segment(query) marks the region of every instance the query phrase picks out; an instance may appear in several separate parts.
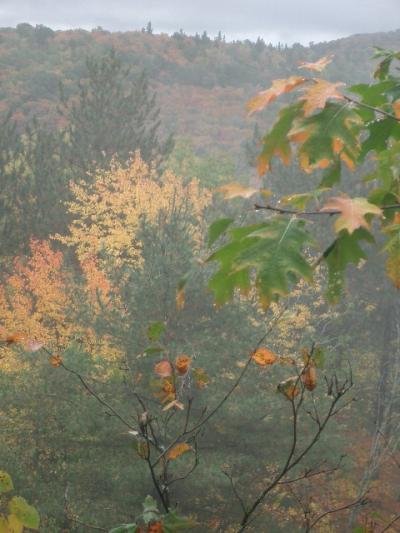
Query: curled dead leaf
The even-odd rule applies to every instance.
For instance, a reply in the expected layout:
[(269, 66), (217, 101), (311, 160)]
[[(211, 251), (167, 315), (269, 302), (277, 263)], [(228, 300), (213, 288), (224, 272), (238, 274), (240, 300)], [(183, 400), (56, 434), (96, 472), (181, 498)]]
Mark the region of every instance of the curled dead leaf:
[(252, 359), (254, 360), (256, 364), (263, 367), (274, 364), (275, 363), (277, 359), (277, 355), (269, 350), (265, 348), (258, 348), (252, 355)]
[(306, 368), (303, 371), (301, 375), (301, 380), (307, 390), (311, 391), (315, 389), (317, 384), (317, 373), (315, 365), (311, 362), (310, 362)]
[(163, 359), (154, 365), (154, 370), (155, 374), (162, 378), (168, 377), (172, 375), (173, 371), (173, 369), (171, 364), (168, 359)]
[(191, 450), (192, 450), (192, 448), (189, 444), (185, 443), (181, 443), (174, 445), (169, 451), (166, 458), (169, 460), (173, 460), (177, 458)]
[(184, 405), (183, 403), (178, 401), (179, 400), (174, 400), (170, 402), (161, 410), (163, 411), (167, 411), (174, 407), (181, 410), (184, 410)]
[(300, 391), (299, 385), (299, 379), (297, 376), (293, 376), (280, 383), (277, 388), (279, 392), (283, 394), (287, 399), (292, 400), (299, 395)]
[(158, 384), (159, 390), (153, 394), (160, 399), (161, 403), (166, 403), (174, 401), (176, 398), (176, 389), (171, 377), (163, 378), (162, 382)]
[(182, 354), (176, 358), (175, 365), (176, 370), (179, 375), (183, 375), (186, 374), (191, 364), (192, 358), (186, 355)]

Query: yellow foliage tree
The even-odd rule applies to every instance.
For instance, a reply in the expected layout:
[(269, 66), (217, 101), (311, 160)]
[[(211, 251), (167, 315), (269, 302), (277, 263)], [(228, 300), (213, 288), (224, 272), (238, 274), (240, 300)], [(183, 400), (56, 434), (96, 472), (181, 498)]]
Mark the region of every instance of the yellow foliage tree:
[(74, 218), (69, 228), (70, 234), (66, 236), (56, 235), (57, 239), (66, 244), (75, 248), (80, 261), (87, 261), (96, 257), (102, 263), (104, 257), (114, 259), (116, 266), (124, 264), (139, 268), (143, 265), (142, 250), (143, 244), (140, 239), (139, 232), (142, 224), (151, 225), (166, 225), (175, 213), (186, 214), (191, 218), (191, 230), (196, 243), (201, 243), (204, 210), (211, 201), (211, 192), (200, 188), (197, 180), (193, 180), (187, 184), (168, 170), (158, 179), (154, 168), (145, 163), (137, 152), (124, 166), (113, 159), (109, 170), (100, 169), (93, 175), (90, 183), (83, 181), (77, 184), (71, 183), (71, 189), (74, 199), (68, 203), (68, 210)]

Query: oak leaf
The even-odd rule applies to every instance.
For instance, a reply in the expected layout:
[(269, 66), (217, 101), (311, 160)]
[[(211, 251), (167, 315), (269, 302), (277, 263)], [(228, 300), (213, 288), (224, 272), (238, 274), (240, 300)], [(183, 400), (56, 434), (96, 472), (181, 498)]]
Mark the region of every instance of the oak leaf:
[(357, 229), (362, 227), (368, 230), (370, 226), (365, 217), (368, 214), (380, 216), (382, 215), (382, 210), (377, 206), (368, 202), (365, 198), (351, 198), (345, 195), (331, 198), (320, 211), (327, 212), (339, 212), (340, 214), (334, 226), (337, 233), (345, 229), (350, 235)]
[(310, 70), (318, 72), (322, 72), (325, 68), (327, 65), (331, 63), (334, 57), (333, 53), (332, 55), (324, 56), (315, 62), (306, 62), (304, 61), (300, 62), (298, 68), (300, 69), (304, 68)]
[(165, 359), (163, 359), (154, 365), (154, 371), (159, 377), (164, 378), (169, 377), (172, 375), (173, 371), (172, 366), (169, 360)]
[(189, 444), (185, 443), (178, 443), (171, 448), (167, 454), (167, 459), (169, 460), (173, 460), (177, 458), (191, 450), (192, 450), (192, 448)]
[(256, 364), (263, 367), (274, 364), (276, 362), (277, 358), (276, 354), (265, 348), (258, 348), (252, 355), (252, 359), (254, 360)]
[(273, 81), (272, 86), (268, 89), (259, 93), (247, 102), (247, 108), (250, 114), (261, 111), (279, 96), (285, 93), (291, 92), (292, 90), (306, 81), (305, 77), (293, 76), (286, 79), (277, 79)]
[(324, 108), (328, 99), (336, 99), (343, 100), (344, 96), (336, 90), (337, 88), (344, 85), (342, 82), (332, 83), (322, 79), (313, 79), (314, 83), (305, 90), (304, 95), (299, 98), (304, 101), (303, 109), (305, 118), (309, 116), (316, 110)]

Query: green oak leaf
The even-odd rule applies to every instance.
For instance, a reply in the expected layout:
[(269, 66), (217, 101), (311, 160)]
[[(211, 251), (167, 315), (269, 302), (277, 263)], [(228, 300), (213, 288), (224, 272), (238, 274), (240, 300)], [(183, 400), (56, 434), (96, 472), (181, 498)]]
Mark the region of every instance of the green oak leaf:
[(344, 272), (349, 264), (357, 265), (363, 259), (367, 259), (366, 255), (360, 246), (360, 241), (375, 242), (373, 237), (365, 228), (358, 228), (351, 235), (346, 231), (341, 231), (335, 241), (323, 252), (323, 258), (328, 267), (328, 287), (327, 294), (328, 300), (333, 303), (337, 302), (343, 289), (344, 281)]
[(389, 146), (389, 140), (400, 140), (400, 122), (396, 121), (391, 118), (385, 118), (370, 123), (367, 128), (369, 134), (367, 139), (362, 143), (361, 158), (362, 160), (370, 151), (374, 151), (377, 153), (385, 151)]
[[(289, 138), (297, 143), (300, 138), (298, 152), (301, 167), (308, 172), (316, 168), (325, 168), (327, 164), (321, 165), (325, 161), (330, 165), (337, 161), (338, 152), (334, 145), (340, 143), (340, 156), (351, 167), (355, 165), (360, 153), (360, 129), (363, 122), (355, 111), (345, 105), (329, 101), (320, 112), (309, 117), (298, 119), (289, 133)], [(324, 186), (329, 184), (325, 181)]]
[(230, 218), (224, 218), (216, 221), (211, 224), (208, 231), (208, 245), (210, 248), (227, 229), (231, 224), (234, 220)]
[(210, 289), (214, 292), (216, 303), (220, 305), (232, 299), (235, 289), (239, 289), (246, 294), (251, 286), (254, 272), (255, 274), (254, 284), (263, 307), (267, 307), (272, 302), (289, 293), (291, 285), (301, 278), (312, 281), (312, 268), (304, 256), (303, 251), (305, 246), (311, 243), (311, 237), (304, 229), (305, 221), (294, 218), (288, 219), (281, 216), (277, 216), (264, 223), (234, 229), (229, 232), (230, 241), (209, 257), (208, 261), (216, 261), (220, 262), (220, 268), (212, 277), (209, 283)]
[(278, 120), (273, 126), (270, 132), (266, 134), (262, 140), (262, 146), (259, 158), (259, 173), (264, 174), (266, 170), (270, 170), (270, 164), (273, 157), (275, 156), (280, 158), (285, 165), (289, 164), (292, 154), (292, 150), (290, 141), (288, 137), (289, 131), (291, 130), (294, 120), (302, 115), (302, 102), (300, 102), (286, 107), (280, 111)]

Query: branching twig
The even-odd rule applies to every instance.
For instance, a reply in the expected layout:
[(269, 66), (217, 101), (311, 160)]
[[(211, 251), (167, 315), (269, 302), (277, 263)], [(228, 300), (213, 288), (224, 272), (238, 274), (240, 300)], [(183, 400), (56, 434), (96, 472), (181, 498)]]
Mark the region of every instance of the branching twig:
[(354, 508), (355, 507), (367, 505), (369, 503), (367, 499), (363, 497), (356, 499), (355, 501), (337, 508), (329, 510), (323, 513), (314, 520), (307, 528), (305, 533), (307, 533), (313, 529), (317, 523), (327, 516), (331, 514), (335, 513)]
[(247, 510), (244, 502), (242, 498), (238, 492), (235, 486), (232, 476), (226, 471), (222, 471), (223, 474), (229, 479), (232, 491), (237, 499), (241, 507), (243, 513), (246, 514)]

